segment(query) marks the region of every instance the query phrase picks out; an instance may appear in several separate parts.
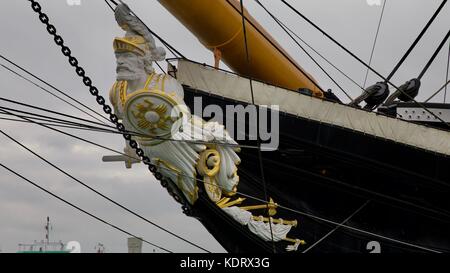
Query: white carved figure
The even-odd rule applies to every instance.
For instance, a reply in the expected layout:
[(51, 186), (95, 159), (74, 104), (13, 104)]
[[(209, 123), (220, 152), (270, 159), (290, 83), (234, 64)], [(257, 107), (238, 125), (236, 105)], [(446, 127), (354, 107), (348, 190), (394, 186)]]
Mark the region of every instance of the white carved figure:
[(286, 225), (282, 222), (277, 224), (271, 222), (272, 226), (268, 223), (261, 220), (257, 218), (253, 220), (253, 216), (251, 212), (244, 210), (236, 206), (227, 207), (222, 209), (242, 225), (247, 225), (250, 231), (267, 241), (271, 241), (273, 236), (274, 243), (285, 239), (292, 227), (291, 225)]
[(218, 142), (236, 145), (237, 143), (229, 136), (224, 127), (216, 122), (207, 122), (198, 117), (192, 115), (183, 100), (184, 94), (182, 86), (172, 77), (168, 75), (155, 73), (152, 62), (164, 60), (165, 52), (163, 48), (157, 47), (151, 34), (147, 29), (136, 17), (132, 15), (129, 8), (123, 4), (118, 4), (115, 13), (116, 21), (126, 33), (123, 38), (115, 38), (114, 43), (114, 48), (117, 61), (117, 80), (110, 92), (110, 100), (114, 107), (115, 114), (122, 120), (126, 130), (140, 134), (133, 137), (139, 144), (154, 165), (158, 166), (158, 171), (165, 177), (171, 179), (184, 194), (188, 201), (192, 204), (198, 199), (198, 190), (197, 175), (203, 177), (204, 186), (208, 195), (212, 201), (217, 202), (222, 198), (222, 194), (231, 195), (236, 192), (239, 179), (236, 166), (240, 163), (236, 146), (209, 144), (202, 142)]

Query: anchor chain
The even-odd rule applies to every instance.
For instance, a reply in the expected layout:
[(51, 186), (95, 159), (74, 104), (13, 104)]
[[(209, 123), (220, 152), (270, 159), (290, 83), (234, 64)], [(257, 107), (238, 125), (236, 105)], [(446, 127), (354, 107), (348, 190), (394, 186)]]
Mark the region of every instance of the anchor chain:
[(192, 215), (190, 208), (184, 197), (181, 196), (169, 186), (169, 181), (165, 180), (162, 174), (158, 170), (157, 166), (151, 163), (150, 158), (145, 155), (143, 150), (138, 145), (138, 144), (126, 130), (125, 126), (120, 122), (118, 116), (114, 114), (111, 107), (106, 102), (105, 98), (99, 94), (98, 87), (94, 86), (92, 80), (87, 76), (85, 71), (79, 64), (77, 58), (72, 55), (72, 52), (69, 47), (64, 44), (64, 39), (59, 35), (57, 33), (56, 27), (50, 23), (49, 17), (43, 12), (40, 4), (34, 0), (28, 0), (31, 4), (31, 9), (39, 15), (39, 19), (46, 27), (47, 32), (53, 37), (54, 41), (61, 49), (62, 54), (67, 57), (70, 65), (75, 68), (76, 74), (81, 78), (84, 85), (89, 88), (90, 94), (95, 97), (97, 103), (102, 107), (104, 112), (108, 115), (110, 120), (122, 134), (125, 140), (128, 141), (130, 147), (135, 150), (135, 153), (148, 168), (148, 169), (161, 184), (176, 201), (182, 205), (183, 214)]

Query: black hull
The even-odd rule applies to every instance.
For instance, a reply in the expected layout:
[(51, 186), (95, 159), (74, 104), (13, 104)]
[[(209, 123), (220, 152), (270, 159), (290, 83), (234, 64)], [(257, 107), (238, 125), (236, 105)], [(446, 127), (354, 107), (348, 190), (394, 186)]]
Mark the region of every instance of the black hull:
[[(440, 252), (450, 252), (450, 204), (447, 200), (450, 195), (450, 157), (334, 126), (282, 113), (280, 117), (280, 151), (262, 153), (265, 178), (269, 195), (279, 204), (292, 210), (279, 208), (276, 218), (297, 219), (300, 225), (290, 232), (289, 237), (304, 239), (308, 243), (297, 251), (303, 252), (320, 239), (325, 238), (308, 251), (322, 253), (331, 252), (368, 253), (368, 243), (372, 241), (379, 242), (382, 253), (427, 252), (434, 250)], [(201, 198), (192, 208), (192, 216), (197, 217), (225, 249), (231, 253), (254, 252), (283, 252), (287, 243), (277, 243), (265, 242), (237, 223), (201, 194)], [(242, 160), (238, 173), (240, 177), (239, 192), (265, 199), (257, 150), (243, 148), (239, 155)], [(192, 110), (194, 96), (202, 96), (204, 105), (213, 104), (223, 106), (233, 104), (245, 104), (185, 87), (185, 101)], [(359, 210), (350, 220), (343, 221)], [(255, 144), (247, 141), (240, 144)], [(342, 222), (344, 226), (336, 226)]]

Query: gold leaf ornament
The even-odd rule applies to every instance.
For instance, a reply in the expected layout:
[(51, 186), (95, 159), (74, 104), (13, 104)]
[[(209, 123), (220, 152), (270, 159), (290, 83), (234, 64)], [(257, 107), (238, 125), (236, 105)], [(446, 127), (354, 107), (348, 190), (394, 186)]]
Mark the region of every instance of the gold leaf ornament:
[(222, 191), (218, 184), (218, 173), (220, 170), (220, 161), (221, 163), (220, 155), (218, 151), (213, 149), (208, 149), (200, 153), (199, 160), (197, 166), (197, 171), (203, 178), (205, 190), (208, 196), (213, 202), (219, 202), (222, 196)]

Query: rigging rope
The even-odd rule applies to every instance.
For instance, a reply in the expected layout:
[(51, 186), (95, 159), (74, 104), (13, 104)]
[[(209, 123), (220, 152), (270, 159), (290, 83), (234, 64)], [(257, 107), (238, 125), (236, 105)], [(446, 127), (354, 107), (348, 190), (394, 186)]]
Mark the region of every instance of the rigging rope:
[[(134, 149), (137, 155), (141, 158), (143, 163), (148, 166), (148, 169), (155, 175), (156, 179), (161, 180), (162, 176), (158, 171), (158, 167), (151, 163), (151, 161), (149, 157), (145, 155), (143, 149), (139, 148), (137, 142), (132, 139), (131, 135), (127, 133), (124, 125), (119, 120), (117, 116), (112, 112), (112, 108), (108, 105), (106, 105), (106, 101), (103, 96), (99, 95), (98, 89), (92, 85), (92, 80), (85, 75), (85, 71), (78, 63), (77, 59), (71, 55), (71, 51), (68, 47), (64, 45), (64, 41), (62, 37), (56, 33), (56, 29), (53, 25), (49, 23), (49, 19), (47, 15), (41, 11), (41, 5), (34, 0), (28, 0), (31, 4), (32, 9), (39, 14), (40, 21), (47, 26), (47, 30), (54, 38), (56, 44), (61, 47), (61, 50), (64, 56), (68, 57), (69, 62), (75, 69), (77, 74), (83, 79), (83, 83), (88, 87), (91, 94), (96, 97), (97, 103), (103, 107), (104, 112), (110, 115), (110, 119), (117, 127), (119, 131), (123, 132), (123, 136), (129, 143), (130, 147)], [(180, 197), (180, 203), (189, 210), (186, 206), (186, 200)], [(45, 127), (54, 130), (62, 132), (62, 131), (43, 125)], [(78, 139), (82, 139), (81, 138), (74, 136)], [(149, 28), (149, 32), (153, 32)], [(71, 135), (66, 133), (64, 134)]]
[[(245, 20), (244, 11), (245, 13), (243, 0), (240, 0), (240, 12), (242, 20), (242, 24), (244, 39), (244, 43), (246, 55), (247, 67), (247, 71), (250, 76), (250, 52), (249, 52), (247, 36)], [(269, 200), (264, 172), (264, 168), (262, 158), (261, 146), (259, 132), (258, 130), (257, 134), (258, 150), (257, 148), (258, 153), (258, 157), (261, 176), (262, 182), (263, 187), (264, 197), (268, 202)], [(269, 220), (269, 225), (270, 229), (272, 246), (273, 253), (276, 253), (273, 234), (272, 224)], [(250, 88), (252, 101), (253, 106), (255, 104), (254, 99), (254, 94), (252, 78), (249, 77)], [(266, 211), (269, 216), (269, 204), (267, 203), (266, 207)], [(258, 116), (258, 122), (259, 120), (259, 114)]]
[[(160, 66), (159, 62), (155, 61), (155, 63), (161, 71), (162, 73), (166, 74), (165, 70)], [(109, 0), (104, 0), (105, 2), (114, 13), (114, 9), (108, 1)], [(176, 57), (175, 53), (168, 47), (166, 46), (167, 50), (168, 48), (169, 50), (172, 54), (173, 55)], [(112, 2), (116, 4), (117, 7), (117, 3), (115, 3), (115, 2), (111, 0)], [(164, 42), (166, 41), (162, 42), (165, 46)], [(142, 21), (141, 22), (145, 25)], [(146, 27), (148, 28), (147, 25)], [(161, 39), (160, 40), (161, 42)]]
[[(50, 126), (82, 130), (102, 133), (119, 134), (123, 134), (120, 131), (97, 127), (85, 124), (68, 121), (61, 119), (57, 119), (52, 117), (19, 110), (0, 106), (0, 114), (8, 116), (12, 116), (17, 117), (22, 119), (0, 118), (0, 119), (4, 120), (20, 122), (33, 124), (34, 122), (28, 120), (33, 120), (42, 121), (48, 123), (41, 123)], [(158, 137), (157, 140), (171, 141), (188, 143), (206, 145), (216, 145), (227, 146), (228, 143), (216, 142), (194, 141), (169, 138)], [(258, 149), (258, 146), (245, 145), (237, 144), (229, 144), (228, 146), (232, 147), (241, 148)], [(126, 131), (133, 136), (150, 137), (150, 136), (143, 134), (135, 134), (130, 131)], [(277, 149), (275, 150), (281, 153), (286, 152), (292, 152), (292, 149)], [(23, 113), (28, 115), (21, 115), (12, 113), (14, 112)], [(42, 118), (40, 118), (33, 116), (38, 116)], [(298, 151), (303, 151), (301, 150), (295, 150)], [(23, 120), (26, 118), (27, 120)]]
[[(110, 122), (108, 119), (96, 111), (69, 95), (65, 92), (57, 88), (51, 84), (27, 70), (21, 66), (0, 54), (0, 58), (1, 58), (30, 76), (43, 83), (59, 93), (63, 95), (88, 110), (102, 118)], [(99, 121), (97, 118), (88, 113), (74, 105), (59, 97), (55, 94), (46, 89), (34, 82), (26, 78), (22, 75), (1, 64), (0, 65), (4, 68), (39, 88), (63, 101), (84, 113)]]
[(316, 50), (291, 29), (285, 25), (282, 21), (278, 20), (279, 22), (297, 38), (302, 42), (309, 48), (319, 56), (330, 65), (335, 69), (341, 74), (349, 80), (358, 87), (363, 90), (365, 89), (353, 79), (344, 72), (330, 61), (322, 54)]
[(46, 163), (73, 180), (106, 200), (137, 217), (151, 225), (193, 246), (206, 252), (210, 253), (211, 252), (202, 247), (180, 236), (173, 232), (150, 220), (132, 210), (118, 202), (103, 194), (97, 190), (65, 171), (31, 149), (0, 129), (0, 133), (2, 134), (18, 145), (26, 150)]
[[(84, 82), (88, 82), (92, 93), (92, 91), (96, 91), (95, 87), (91, 86), (91, 84), (90, 79), (84, 76), (84, 70), (76, 65), (79, 63), (73, 61), (72, 57), (69, 58), (70, 63), (77, 66), (77, 73), (77, 74), (81, 74), (83, 76), (83, 80)], [(55, 28), (50, 25), (47, 27), (53, 31), (49, 32), (54, 34), (52, 35), (56, 35), (55, 40), (60, 41), (62, 38), (56, 34)], [(45, 14), (41, 13), (40, 14), (40, 20), (48, 24), (48, 18)], [(40, 12), (40, 7), (34, 0), (33, 2), (33, 8), (36, 12)], [(146, 161), (148, 166), (149, 164), (149, 169), (152, 169), (154, 172), (154, 166), (148, 163), (148, 161), (144, 160), (145, 163)], [(94, 92), (97, 97), (98, 102), (100, 103), (98, 99), (102, 99), (102, 97), (97, 95), (99, 94), (95, 92)], [(117, 125), (120, 127), (121, 131), (124, 131), (122, 123)], [(112, 118), (114, 117), (114, 114), (111, 114)], [(100, 101), (104, 103), (104, 99)], [(136, 148), (137, 152), (138, 151), (140, 149)], [(136, 147), (136, 143), (134, 143), (135, 148)], [(63, 43), (59, 42), (59, 45)], [(67, 50), (62, 53), (66, 52), (67, 54)], [(122, 127), (121, 127), (118, 125), (122, 125)], [(144, 157), (144, 159), (148, 159), (147, 158)]]
[[(371, 66), (375, 49), (376, 47), (378, 37), (384, 13), (387, 0), (384, 0), (381, 13), (378, 24), (375, 37), (372, 48), (368, 65)], [(365, 76), (363, 87), (365, 88), (366, 86), (367, 81), (369, 72), (369, 69), (367, 69)]]
[[(311, 77), (308, 73), (307, 73), (295, 62), (282, 50), (270, 39), (245, 16), (245, 13), (243, 16), (246, 22), (247, 22), (253, 27), (254, 27), (257, 32), (266, 40), (281, 54), (294, 66), (311, 82), (317, 87), (320, 91), (325, 92)], [(230, 1), (231, 0), (226, 0), (229, 5), (237, 12), (241, 15), (241, 11), (236, 8)]]
[(102, 124), (106, 124), (106, 123), (96, 117), (92, 115), (80, 108), (66, 100), (57, 95), (41, 86), (26, 78), (6, 66), (2, 64), (0, 64), (1, 68), (2, 67), (9, 72), (30, 83), (34, 85), (45, 92), (62, 101), (76, 109), (89, 116), (98, 121), (104, 123)]
[(324, 222), (345, 228), (354, 231), (373, 236), (379, 238), (383, 239), (403, 245), (427, 251), (434, 253), (441, 253), (441, 252), (430, 248), (410, 243), (392, 238), (371, 232), (367, 231), (357, 228), (346, 225), (330, 220), (307, 213), (280, 205), (278, 207), (304, 216)]
[[(425, 73), (431, 65), (438, 54), (446, 42), (446, 41), (450, 36), (450, 29), (447, 34), (442, 41), (436, 50), (433, 55), (423, 69), (418, 78), (420, 80), (421, 78)], [(447, 82), (439, 89), (428, 98), (428, 99), (424, 101), (427, 102), (440, 92), (445, 88), (444, 97), (444, 104), (445, 102), (447, 86), (449, 84), (448, 77), (448, 64), (450, 61), (450, 43), (449, 46), (449, 57), (448, 55), (449, 60), (447, 62), (447, 69), (446, 80)]]
[(433, 54), (431, 58), (430, 58), (428, 62), (423, 69), (418, 77), (419, 81), (421, 79), (431, 65), (434, 61), (436, 57), (442, 48), (445, 44), (447, 40), (450, 36), (450, 30), (449, 30), (446, 35)]
[[(175, 57), (180, 57), (184, 59), (186, 59), (184, 55), (182, 54), (171, 45), (162, 38), (148, 27), (133, 11), (130, 12), (146, 27), (148, 31), (160, 41)], [(113, 12), (113, 14), (115, 10), (108, 2), (108, 0), (103, 0), (105, 1), (105, 2)], [(109, 0), (110, 1), (115, 5), (117, 6), (118, 4), (117, 2), (113, 0)], [(118, 1), (124, 3), (122, 2), (124, 1), (120, 0)]]
[(368, 200), (365, 202), (356, 210), (348, 217), (344, 220), (337, 226), (325, 235), (310, 246), (301, 253), (306, 253), (312, 249), (317, 245), (328, 237), (337, 230), (343, 225), (345, 224), (365, 207), (370, 201), (371, 200)]
[[(388, 240), (400, 244), (433, 252), (439, 253), (438, 251), (409, 243), (374, 233), (348, 226), (317, 216), (284, 206), (278, 204), (278, 207), (304, 216), (324, 222), (339, 226), (355, 231), (365, 234)], [(93, 142), (59, 130), (42, 125), (37, 122), (31, 121), (31, 122), (49, 129), (77, 139), (90, 144), (112, 152), (131, 158), (134, 158), (124, 153), (104, 146)], [(237, 193), (243, 196), (251, 199), (265, 204), (269, 204), (269, 202), (254, 196), (243, 193), (238, 191)], [(199, 179), (195, 178), (196, 182), (213, 185), (212, 184)], [(180, 176), (189, 177), (185, 174), (181, 173)], [(170, 170), (170, 169), (160, 166), (160, 168)], [(216, 187), (220, 187), (218, 184)]]
[(11, 173), (32, 185), (41, 190), (61, 201), (68, 205), (85, 214), (107, 225), (128, 235), (141, 240), (146, 243), (150, 245), (158, 248), (167, 252), (172, 253), (172, 251), (160, 246), (150, 242), (131, 233), (122, 228), (119, 227), (89, 212), (70, 202), (64, 199), (34, 182), (15, 171), (4, 165), (4, 164), (0, 163), (0, 166)]
[[(122, 131), (118, 131), (112, 126), (100, 124), (92, 121), (65, 114), (58, 112), (35, 106), (12, 100), (0, 97), (0, 102), (1, 100), (5, 101), (23, 106), (28, 107), (42, 111), (49, 112), (53, 114), (59, 115), (92, 123), (112, 129), (106, 129), (89, 125), (78, 123), (75, 124), (86, 127), (104, 130), (106, 132), (116, 133), (121, 134), (126, 133), (132, 136), (137, 136), (161, 140), (176, 142), (182, 142), (196, 144), (208, 145), (208, 144), (225, 146), (226, 147), (231, 147), (251, 149), (260, 149), (260, 146), (237, 144), (229, 143), (218, 141), (206, 141), (188, 140), (169, 138), (154, 136), (149, 135), (127, 130)], [(61, 121), (65, 121), (50, 116), (46, 116), (34, 113), (22, 111), (1, 106), (0, 105), (0, 109), (10, 110), (22, 113), (31, 114), (41, 117), (45, 117)]]
[(359, 62), (363, 65), (369, 69), (379, 77), (398, 90), (405, 96), (413, 102), (419, 106), (446, 126), (446, 128), (450, 128), (450, 125), (441, 118), (431, 111), (425, 106), (421, 103), (416, 101), (416, 100), (403, 90), (402, 90), (387, 79), (377, 71), (366, 63), (360, 58), (353, 53), (322, 29), (308, 18), (296, 9), (290, 4), (284, 0), (281, 0), (281, 2), (291, 9), (295, 13), (306, 21), (320, 32), (334, 43)]
[(259, 0), (255, 0), (255, 2), (263, 8), (274, 20), (285, 32), (302, 50), (325, 74), (351, 101), (353, 100), (349, 94), (337, 83), (334, 79), (312, 56), (308, 51), (306, 51), (304, 47), (294, 38), (290, 32), (285, 26), (285, 25), (280, 22), (280, 20), (273, 15)]
[[(425, 99), (425, 103), (432, 99), (432, 98), (443, 90), (447, 88), (447, 87), (450, 83), (450, 81), (447, 81), (445, 84), (426, 100)], [(444, 102), (445, 104), (445, 99)]]
[[(154, 137), (140, 133), (135, 132), (131, 131), (126, 131), (134, 136), (148, 137), (163, 140), (172, 141), (187, 142), (195, 144), (207, 144), (227, 146), (235, 147), (239, 148), (258, 149), (259, 146), (234, 144), (214, 141), (207, 142), (203, 141), (185, 140), (180, 140), (169, 138)], [(0, 99), (11, 103), (20, 104), (18, 105), (29, 107), (43, 111), (51, 112), (51, 113), (75, 119), (84, 120), (82, 121), (93, 122), (74, 116), (63, 114), (59, 112), (49, 110), (30, 105), (0, 97)], [(62, 91), (28, 71), (18, 65), (14, 62), (0, 55), (3, 59), (40, 81), (51, 87), (61, 93), (69, 97), (74, 100), (80, 104), (85, 105), (71, 97)], [(47, 92), (51, 93), (51, 92), (39, 85), (5, 66), (4, 68), (20, 77), (22, 79)], [(87, 113), (85, 113), (104, 124), (94, 123), (98, 125), (103, 125), (114, 129), (115, 127), (108, 125), (92, 116)], [(92, 109), (85, 106), (89, 109), (110, 122), (108, 119)], [(117, 131), (104, 130), (104, 131), (117, 133)], [(73, 106), (83, 112), (83, 110), (78, 108), (79, 107)], [(61, 100), (66, 101), (62, 97)], [(7, 108), (6, 109), (12, 110), (14, 109)], [(34, 114), (37, 115), (42, 117), (42, 115)], [(93, 129), (95, 127), (89, 126)], [(68, 104), (72, 105), (69, 101)], [(1, 63), (0, 66), (4, 66)]]
[[(106, 100), (99, 92), (98, 88), (94, 86), (92, 80), (86, 74), (85, 70), (80, 66), (78, 61), (72, 54), (71, 49), (64, 44), (64, 39), (58, 34), (55, 26), (51, 24), (48, 16), (43, 12), (40, 4), (35, 0), (27, 0), (31, 3), (31, 7), (34, 12), (38, 14), (38, 18), (46, 27), (47, 32), (53, 37), (55, 44), (61, 48), (61, 53), (67, 58), (70, 65), (75, 68), (76, 73), (82, 80), (86, 87), (88, 87), (91, 95), (95, 96), (98, 104), (102, 107), (104, 112), (109, 115), (110, 120), (114, 123), (119, 131), (121, 131), (124, 138), (129, 144), (131, 148), (135, 150), (136, 154), (141, 158), (143, 163), (148, 167), (149, 171), (153, 173), (157, 179), (163, 176), (158, 171), (157, 165), (152, 164), (150, 158), (146, 156), (144, 150), (138, 146), (137, 140), (132, 139), (131, 135), (125, 132), (126, 130), (124, 125), (119, 120), (118, 116), (113, 113), (113, 109), (108, 105), (106, 104)], [(182, 205), (186, 204), (186, 199), (181, 199)], [(52, 128), (54, 130), (58, 130), (53, 128)]]
[(78, 117), (47, 109), (31, 105), (13, 100), (2, 97), (0, 97), (0, 101), (5, 101), (14, 104), (42, 111), (62, 116), (73, 119), (79, 120), (101, 126), (103, 127), (114, 128), (113, 126), (108, 125), (104, 124)]
[[(74, 129), (79, 130), (84, 130), (92, 132), (105, 132), (102, 130), (94, 129), (90, 128), (86, 128), (77, 126), (65, 125), (50, 123), (46, 122), (42, 122), (42, 124), (49, 126), (57, 127), (62, 128)], [(0, 120), (11, 121), (22, 123), (32, 123), (25, 120), (9, 118), (8, 118), (0, 117)], [(7, 114), (1, 110), (0, 109), (1, 114), (6, 115), (10, 115), (8, 114)], [(37, 120), (41, 120), (45, 121), (46, 120), (35, 118), (33, 119)], [(23, 116), (18, 116), (21, 117), (25, 117)], [(26, 117), (29, 118), (31, 117)]]
[[(160, 66), (159, 62), (155, 61), (154, 63), (155, 63), (162, 72), (162, 73), (166, 74), (166, 73), (162, 67)], [(110, 9), (114, 12), (114, 9), (108, 1), (109, 0), (104, 0), (104, 2), (108, 5)], [(176, 57), (176, 56), (172, 50), (166, 46), (166, 48), (168, 48), (171, 53)], [(116, 3), (115, 3), (116, 5), (118, 4)]]
[(166, 75), (166, 72), (160, 65), (156, 60), (155, 63), (164, 75), (165, 73)]
[[(322, 54), (313, 47), (303, 39), (296, 33), (284, 23), (276, 17), (274, 16), (279, 23), (285, 28), (293, 35), (304, 44), (314, 52), (325, 61), (340, 73), (358, 87), (363, 90), (365, 89), (353, 79), (335, 65), (330, 61)], [(269, 11), (267, 10), (267, 12), (271, 12)]]
[[(53, 25), (49, 24), (49, 20), (46, 14), (42, 13), (40, 5), (34, 0), (28, 0), (32, 3), (32, 7), (35, 12), (39, 13), (39, 19), (47, 26), (47, 30), (50, 34), (54, 36), (55, 41), (62, 49), (62, 53), (69, 58), (69, 62), (72, 66), (76, 67), (76, 71), (79, 76), (83, 78), (83, 82), (89, 87), (91, 94), (97, 97), (97, 102), (104, 107), (105, 112), (110, 114), (111, 119), (115, 121), (120, 131), (124, 131), (123, 125), (117, 122), (117, 117), (113, 114), (110, 113), (111, 108), (104, 104), (105, 101), (104, 98), (98, 95), (98, 90), (92, 84), (91, 80), (85, 76), (84, 70), (78, 65), (78, 61), (70, 54), (70, 49), (65, 46), (61, 36), (57, 35), (55, 27)], [(129, 135), (125, 134), (124, 136), (128, 141)], [(136, 148), (136, 143), (132, 143)], [(139, 152), (139, 147), (135, 149)], [(149, 168), (154, 166), (149, 165)]]
[[(87, 140), (59, 130), (46, 126), (41, 123), (29, 120), (30, 119), (24, 118), (26, 120), (30, 122), (44, 127), (55, 131), (66, 135), (70, 136), (88, 143), (95, 146), (100, 147), (107, 150), (112, 151), (118, 154), (120, 154), (127, 157), (132, 158), (134, 158), (127, 154), (125, 154), (120, 152), (109, 148)], [(170, 171), (174, 171), (170, 169), (163, 166), (159, 167), (162, 169), (164, 169)], [(202, 181), (196, 178), (195, 178), (196, 181)], [(186, 176), (185, 174), (181, 174), (179, 175)], [(192, 179), (192, 178), (193, 177), (189, 178)]]
[(444, 99), (444, 103), (446, 102), (447, 92), (447, 85), (448, 84), (449, 80), (448, 81), (449, 77), (450, 60), (450, 40), (449, 42), (448, 51), (447, 64), (446, 75), (446, 79), (445, 81), (447, 82), (446, 86), (445, 84)]
[(120, 154), (128, 157), (133, 158), (126, 154), (113, 149), (109, 148), (105, 146), (85, 139), (69, 133), (60, 130), (43, 124), (39, 122), (34, 121), (26, 117), (20, 116), (11, 112), (8, 111), (3, 108), (1, 111), (6, 113), (23, 119), (31, 123), (39, 125), (43, 127), (60, 133), (74, 138), (93, 145), (115, 153), (119, 153)]
[(384, 82), (388, 82), (392, 78), (399, 68), (403, 63), (421, 39), (433, 22), (444, 6), (446, 4), (447, 0), (443, 0), (443, 1), (430, 19), (420, 33), (416, 38), (407, 51), (400, 60), (389, 75), (387, 77)]
[[(36, 120), (47, 122), (49, 122), (51, 126), (52, 125), (60, 125), (69, 126), (73, 128), (77, 128), (95, 131), (106, 132), (116, 133), (115, 131), (111, 131), (107, 129), (92, 126), (80, 123), (73, 122), (46, 116), (40, 115), (35, 114), (24, 111), (9, 108), (0, 106), (0, 109), (3, 115), (11, 116), (11, 114), (9, 114), (3, 111), (4, 110), (9, 110), (15, 112), (27, 114), (27, 116), (17, 115), (17, 117), (26, 117), (31, 119)], [(31, 115), (29, 114), (33, 115), (35, 116), (29, 116)], [(34, 117), (36, 116), (41, 116), (39, 117)]]
[[(48, 29), (50, 33), (55, 36), (56, 43), (62, 47), (63, 53), (64, 55), (69, 57), (69, 62), (74, 66), (76, 66), (77, 70), (77, 74), (83, 78), (83, 82), (90, 88), (91, 93), (97, 97), (97, 102), (101, 105), (105, 106), (101, 96), (98, 96), (98, 91), (92, 84), (89, 78), (84, 75), (84, 70), (78, 66), (78, 62), (74, 58), (70, 56), (70, 51), (69, 53), (68, 48), (63, 46), (62, 38), (60, 36), (56, 35), (56, 31), (53, 26), (48, 24), (48, 18), (45, 14), (41, 12), (41, 8), (37, 2), (32, 0), (28, 0), (32, 3), (33, 10), (39, 13), (39, 17), (42, 22), (46, 24)], [(388, 238), (386, 239), (394, 240), (400, 243), (407, 244), (414, 247), (420, 247), (393, 239), (382, 236), (383, 238)], [(123, 128), (119, 123), (115, 122), (119, 128), (119, 130)], [(145, 163), (146, 161), (148, 166), (148, 158), (143, 157)], [(115, 120), (113, 114), (111, 114), (111, 119)], [(346, 227), (355, 230), (359, 229), (350, 227)], [(89, 142), (94, 145), (99, 145), (92, 142)], [(367, 233), (369, 232), (359, 230), (361, 232)], [(373, 236), (381, 236), (381, 235), (376, 234)], [(74, 137), (79, 139), (81, 138), (71, 135)], [(263, 202), (269, 203), (268, 202), (263, 200)], [(298, 214), (302, 212), (297, 211)], [(109, 111), (104, 110), (108, 113)], [(65, 134), (67, 133), (60, 131)], [(328, 220), (326, 221), (333, 222)], [(53, 130), (53, 128), (49, 128)]]
[(383, 79), (386, 79), (382, 75), (367, 64), (360, 58), (353, 53), (331, 36), (317, 25), (287, 2), (285, 0), (281, 0), (282, 4), (283, 3), (295, 13), (302, 18), (312, 26), (315, 28), (334, 43), (337, 45), (347, 53), (354, 58), (363, 65), (369, 69), (378, 76)]
[[(381, 200), (385, 203), (393, 202), (412, 208), (409, 210), (413, 210), (417, 212), (417, 209), (428, 212), (432, 213), (441, 217), (445, 217), (445, 222), (450, 223), (450, 211), (443, 211), (428, 207), (408, 201), (386, 194), (380, 193), (376, 191), (355, 185), (347, 183), (344, 181), (331, 177), (325, 177), (321, 175), (308, 170), (288, 165), (284, 167), (290, 171), (297, 171), (301, 173), (300, 176), (304, 174), (318, 179), (323, 179), (324, 182), (345, 188), (354, 192), (355, 195), (363, 197), (368, 196), (375, 197)], [(448, 192), (449, 187), (448, 183), (441, 181), (432, 181), (439, 186), (438, 190), (444, 189)], [(273, 162), (269, 162), (276, 166), (276, 162), (271, 161)], [(413, 171), (411, 174), (414, 175)]]

